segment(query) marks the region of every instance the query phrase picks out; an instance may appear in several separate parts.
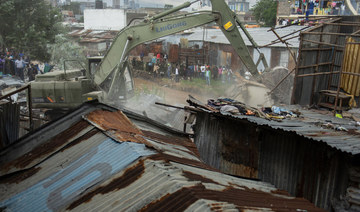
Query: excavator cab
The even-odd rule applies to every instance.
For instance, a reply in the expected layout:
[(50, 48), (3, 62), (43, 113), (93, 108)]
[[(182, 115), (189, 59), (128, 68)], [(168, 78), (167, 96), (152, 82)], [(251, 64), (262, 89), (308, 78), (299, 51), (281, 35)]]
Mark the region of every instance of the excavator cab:
[[(97, 99), (102, 102), (106, 102), (110, 104), (116, 104), (124, 102), (128, 99), (134, 96), (134, 83), (131, 70), (130, 70), (129, 63), (125, 62), (122, 69), (118, 72), (114, 72), (110, 75), (108, 77), (99, 87), (101, 89), (96, 89), (95, 91), (87, 93), (83, 95), (83, 101), (88, 101), (92, 100)], [(104, 57), (92, 57), (88, 58), (87, 75), (89, 79), (93, 80), (94, 74), (103, 58)], [(109, 92), (111, 86), (114, 81), (112, 92)], [(117, 73), (117, 77), (113, 75)]]

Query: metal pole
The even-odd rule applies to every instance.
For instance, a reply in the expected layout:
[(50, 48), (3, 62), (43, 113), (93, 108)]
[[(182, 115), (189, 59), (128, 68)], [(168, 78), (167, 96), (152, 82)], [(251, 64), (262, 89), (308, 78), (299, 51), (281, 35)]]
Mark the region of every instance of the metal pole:
[(280, 80), (280, 82), (269, 92), (267, 93), (269, 94), (273, 92), (282, 82), (296, 70), (296, 68), (292, 69), (285, 77), (282, 78), (284, 79)]
[[(342, 63), (342, 67), (340, 69), (339, 78), (337, 90), (336, 95), (334, 106), (334, 110), (333, 112), (335, 116), (336, 114), (337, 104), (338, 102), (340, 90), (341, 85), (342, 73), (344, 65), (344, 63)], [(346, 57), (347, 52), (345, 51), (343, 55), (343, 62)], [(346, 42), (345, 45), (346, 47)]]
[(5, 95), (0, 97), (0, 100), (4, 99), (13, 95), (17, 93), (27, 89), (29, 85), (25, 85), (27, 86), (23, 86), (16, 90), (9, 93)]
[(203, 65), (205, 65), (205, 45), (204, 41), (205, 35), (205, 25), (203, 28), (203, 37), (202, 41), (203, 45)]
[(293, 58), (296, 65), (297, 60), (296, 62), (296, 57), (295, 56), (288, 45), (288, 43), (282, 40), (282, 38), (275, 32), (274, 28), (271, 28), (271, 30), (277, 37), (281, 42), (285, 44), (289, 52)]
[(34, 128), (33, 120), (32, 107), (32, 99), (31, 86), (29, 83), (28, 87), (27, 92), (28, 90), (28, 100), (29, 116), (30, 126), (30, 130), (31, 132)]

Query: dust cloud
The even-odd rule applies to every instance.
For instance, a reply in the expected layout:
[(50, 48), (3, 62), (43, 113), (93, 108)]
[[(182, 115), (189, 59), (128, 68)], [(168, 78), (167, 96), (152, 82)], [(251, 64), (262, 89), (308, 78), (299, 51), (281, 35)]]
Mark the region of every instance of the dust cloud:
[[(185, 110), (172, 107), (155, 104), (157, 102), (183, 108), (184, 106), (188, 106), (187, 100), (189, 95), (194, 97), (206, 105), (208, 99), (217, 99), (221, 97), (230, 98), (253, 107), (270, 107), (276, 103), (268, 93), (271, 90), (263, 84), (250, 80), (246, 79), (235, 73), (232, 82), (224, 82), (213, 80), (210, 86), (206, 84), (205, 80), (194, 79), (191, 81), (188, 79), (181, 79), (179, 83), (167, 78), (139, 77), (134, 77), (135, 87), (135, 95), (120, 106), (124, 108), (145, 116), (151, 119), (173, 128), (183, 131), (184, 125), (184, 121), (186, 114)], [(190, 132), (189, 126), (185, 131)]]

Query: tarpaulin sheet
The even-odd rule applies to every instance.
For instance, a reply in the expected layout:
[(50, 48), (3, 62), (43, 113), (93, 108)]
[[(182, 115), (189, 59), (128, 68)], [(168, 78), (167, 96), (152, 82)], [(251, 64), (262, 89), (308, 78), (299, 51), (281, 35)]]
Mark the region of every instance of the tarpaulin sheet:
[[(345, 54), (343, 64), (343, 68), (342, 72), (344, 72), (355, 73), (360, 74), (360, 43), (354, 43), (357, 41), (351, 37), (347, 39), (347, 43), (345, 49)], [(342, 74), (341, 79), (341, 86), (344, 90), (345, 91), (351, 95), (358, 96), (360, 95), (360, 77), (358, 76), (353, 75), (349, 74)]]

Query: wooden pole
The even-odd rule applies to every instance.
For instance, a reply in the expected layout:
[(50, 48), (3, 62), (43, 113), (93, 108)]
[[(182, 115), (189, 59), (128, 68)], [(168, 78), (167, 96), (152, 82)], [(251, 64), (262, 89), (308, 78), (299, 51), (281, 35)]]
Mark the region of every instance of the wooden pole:
[(295, 94), (297, 81), (297, 77), (299, 69), (298, 70), (299, 65), (301, 62), (302, 56), (301, 58), (302, 52), (303, 36), (302, 32), (301, 34), (300, 32), (300, 40), (298, 56), (296, 65), (295, 70), (295, 74), (293, 86), (291, 101), (291, 104), (295, 104)]
[[(337, 104), (338, 102), (340, 90), (341, 84), (342, 73), (344, 65), (344, 63), (342, 63), (342, 67), (340, 69), (339, 78), (337, 90), (335, 101), (334, 110), (333, 112), (335, 116), (336, 114)], [(343, 60), (342, 60), (343, 62), (346, 57), (347, 52), (345, 51), (343, 55)], [(346, 44), (345, 45), (346, 47)]]
[(322, 24), (328, 25), (343, 26), (360, 26), (360, 23), (359, 22), (355, 23), (333, 23), (325, 22)]
[[(313, 80), (311, 91), (310, 101), (310, 105), (314, 104), (313, 103), (315, 89), (317, 78), (316, 76), (318, 76), (318, 75), (314, 75)], [(318, 66), (319, 62), (320, 52), (318, 49), (316, 56), (316, 63), (317, 65), (315, 67), (315, 74), (319, 72), (319, 64)], [(321, 34), (320, 33), (320, 36), (319, 41), (322, 43), (323, 39), (323, 35)], [(320, 48), (322, 44), (321, 45), (319, 42), (318, 46), (318, 48)], [(324, 29), (325, 28), (321, 28), (321, 32), (322, 33)]]
[(306, 39), (302, 40), (305, 42), (309, 42), (312, 43), (325, 45), (337, 47), (342, 48), (344, 48), (344, 46), (335, 44), (333, 44), (325, 42), (321, 42), (309, 40), (304, 40)]
[(296, 70), (296, 68), (292, 69), (284, 78), (283, 76), (283, 79), (279, 81), (277, 85), (270, 91), (267, 93), (269, 94), (273, 92), (282, 82)]
[(293, 53), (288, 45), (288, 43), (287, 42), (282, 40), (282, 39), (276, 32), (272, 27), (271, 30), (278, 38), (281, 42), (285, 44), (289, 52), (293, 58), (293, 59), (296, 64), (296, 59), (297, 59)]
[(299, 75), (296, 77), (304, 77), (315, 76), (324, 75), (328, 75), (337, 74), (341, 72), (336, 71), (338, 72), (321, 72), (317, 73), (305, 74)]
[[(262, 46), (258, 46), (261, 48), (268, 47), (268, 46), (276, 44), (282, 42), (280, 40), (276, 40), (278, 41), (272, 42), (270, 43)], [(284, 41), (286, 41), (299, 37), (299, 35), (297, 35), (283, 40)]]
[[(334, 72), (335, 62), (337, 52), (337, 48), (336, 47), (334, 48), (333, 46), (334, 50), (333, 48), (333, 53), (331, 62), (332, 62), (330, 69), (330, 72)], [(329, 77), (328, 83), (327, 90), (330, 90), (331, 85), (333, 76), (332, 73)], [(338, 37), (339, 39), (338, 35), (335, 40), (336, 45), (338, 42)], [(337, 31), (338, 29), (338, 33), (340, 28), (341, 27), (338, 27)], [(344, 50), (343, 53), (345, 50), (345, 48), (346, 47), (342, 48)], [(341, 66), (340, 67), (341, 69)]]
[(333, 49), (331, 48), (306, 48), (302, 49), (302, 51), (329, 51)]
[(330, 62), (325, 62), (327, 63), (322, 63), (311, 65), (305, 66), (301, 66), (297, 68), (302, 69), (303, 69), (315, 67), (329, 65), (333, 64)]
[(303, 32), (304, 34), (315, 35), (332, 35), (345, 36), (349, 36), (351, 35), (355, 37), (360, 37), (360, 35), (354, 35), (347, 33), (341, 33), (325, 32)]

